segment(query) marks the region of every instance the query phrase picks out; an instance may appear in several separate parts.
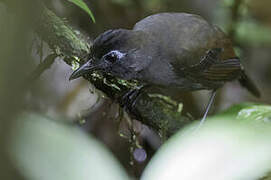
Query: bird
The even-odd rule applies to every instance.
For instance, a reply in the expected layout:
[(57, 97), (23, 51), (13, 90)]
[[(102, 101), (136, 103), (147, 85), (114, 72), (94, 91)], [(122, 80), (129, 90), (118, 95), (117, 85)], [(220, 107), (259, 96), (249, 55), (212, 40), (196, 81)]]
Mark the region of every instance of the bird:
[(234, 51), (233, 45), (229, 37), (218, 27), (206, 21), (205, 19), (198, 15), (186, 13), (179, 13), (162, 13), (151, 15), (137, 22), (132, 29), (118, 29), (108, 30), (101, 34), (95, 39), (91, 48), (90, 59), (71, 74), (70, 80), (78, 78), (94, 71), (110, 74), (115, 77), (126, 80), (136, 80), (146, 86), (158, 87), (164, 89), (173, 89), (177, 92), (183, 91), (210, 90), (211, 94), (202, 119), (200, 123), (204, 122), (215, 97), (217, 90), (222, 87), (225, 83), (236, 80), (256, 97), (260, 97), (260, 92), (257, 87), (247, 75), (239, 59)]

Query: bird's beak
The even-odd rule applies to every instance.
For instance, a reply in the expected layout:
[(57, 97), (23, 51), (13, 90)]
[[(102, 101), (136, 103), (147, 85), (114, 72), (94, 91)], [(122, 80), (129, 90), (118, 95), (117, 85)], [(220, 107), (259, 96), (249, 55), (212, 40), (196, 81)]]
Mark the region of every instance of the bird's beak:
[(87, 62), (73, 72), (69, 78), (69, 80), (73, 80), (78, 78), (82, 76), (87, 73), (89, 73), (93, 71), (98, 69), (98, 65), (93, 65), (91, 62), (91, 60)]

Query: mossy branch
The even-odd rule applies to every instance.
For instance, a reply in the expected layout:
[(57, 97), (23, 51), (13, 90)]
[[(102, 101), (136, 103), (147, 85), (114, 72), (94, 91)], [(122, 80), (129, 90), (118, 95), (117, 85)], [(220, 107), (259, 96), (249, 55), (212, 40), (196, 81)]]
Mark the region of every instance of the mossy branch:
[[(60, 18), (58, 17), (51, 11), (45, 7), (43, 7), (41, 18), (36, 29), (37, 34), (42, 40), (46, 42), (53, 51), (64, 59), (68, 64), (72, 64), (72, 61), (76, 60), (81, 64), (87, 60), (90, 52), (89, 47), (92, 45), (86, 41), (87, 37), (80, 36)], [(171, 100), (167, 97), (155, 94), (149, 94), (143, 91), (136, 102), (134, 111), (128, 109), (131, 115), (133, 116), (156, 131), (165, 138), (172, 134), (186, 124), (190, 122), (189, 118), (181, 115), (180, 105), (176, 102)], [(120, 103), (121, 97), (131, 89), (136, 87), (136, 83), (132, 82), (129, 82), (117, 79), (109, 75), (104, 76), (94, 73), (85, 77), (85, 78), (92, 83), (95, 87), (103, 92), (114, 101)]]
[(40, 38), (45, 41), (54, 52), (56, 54), (60, 56), (64, 57), (65, 62), (70, 65), (70, 63), (71, 65), (73, 60), (77, 60), (77, 58), (82, 59), (86, 59), (88, 55), (90, 52), (90, 45), (83, 36), (79, 37), (78, 33), (66, 24), (66, 22), (62, 19), (57, 16), (51, 11), (44, 6), (43, 5), (42, 12), (40, 18), (39, 23), (36, 27), (36, 31)]

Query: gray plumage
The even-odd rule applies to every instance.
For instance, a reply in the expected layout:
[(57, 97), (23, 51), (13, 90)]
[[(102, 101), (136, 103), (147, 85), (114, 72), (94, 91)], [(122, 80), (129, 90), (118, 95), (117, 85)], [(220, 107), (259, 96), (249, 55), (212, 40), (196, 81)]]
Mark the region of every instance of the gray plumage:
[[(222, 86), (225, 82), (240, 79), (241, 84), (250, 90), (254, 95), (259, 96), (260, 94), (256, 87), (245, 74), (243, 68), (235, 54), (230, 40), (227, 37), (218, 27), (210, 24), (205, 20), (197, 15), (182, 13), (162, 13), (150, 16), (136, 23), (132, 30), (123, 29), (111, 30), (107, 31), (96, 38), (92, 50), (92, 57), (88, 65), (88, 69), (85, 68), (84, 72), (97, 70), (112, 74), (112, 75), (126, 80), (135, 79), (145, 84), (162, 87), (184, 90), (216, 89)], [(73, 79), (82, 75), (80, 68), (71, 77)]]

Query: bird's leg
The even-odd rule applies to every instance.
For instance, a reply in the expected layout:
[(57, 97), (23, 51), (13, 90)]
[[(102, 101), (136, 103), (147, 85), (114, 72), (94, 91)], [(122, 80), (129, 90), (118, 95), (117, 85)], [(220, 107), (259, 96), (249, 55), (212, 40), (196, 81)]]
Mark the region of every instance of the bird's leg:
[(213, 103), (216, 93), (216, 89), (211, 92), (211, 96), (208, 103), (203, 117), (200, 122), (199, 127), (205, 122), (207, 115)]

